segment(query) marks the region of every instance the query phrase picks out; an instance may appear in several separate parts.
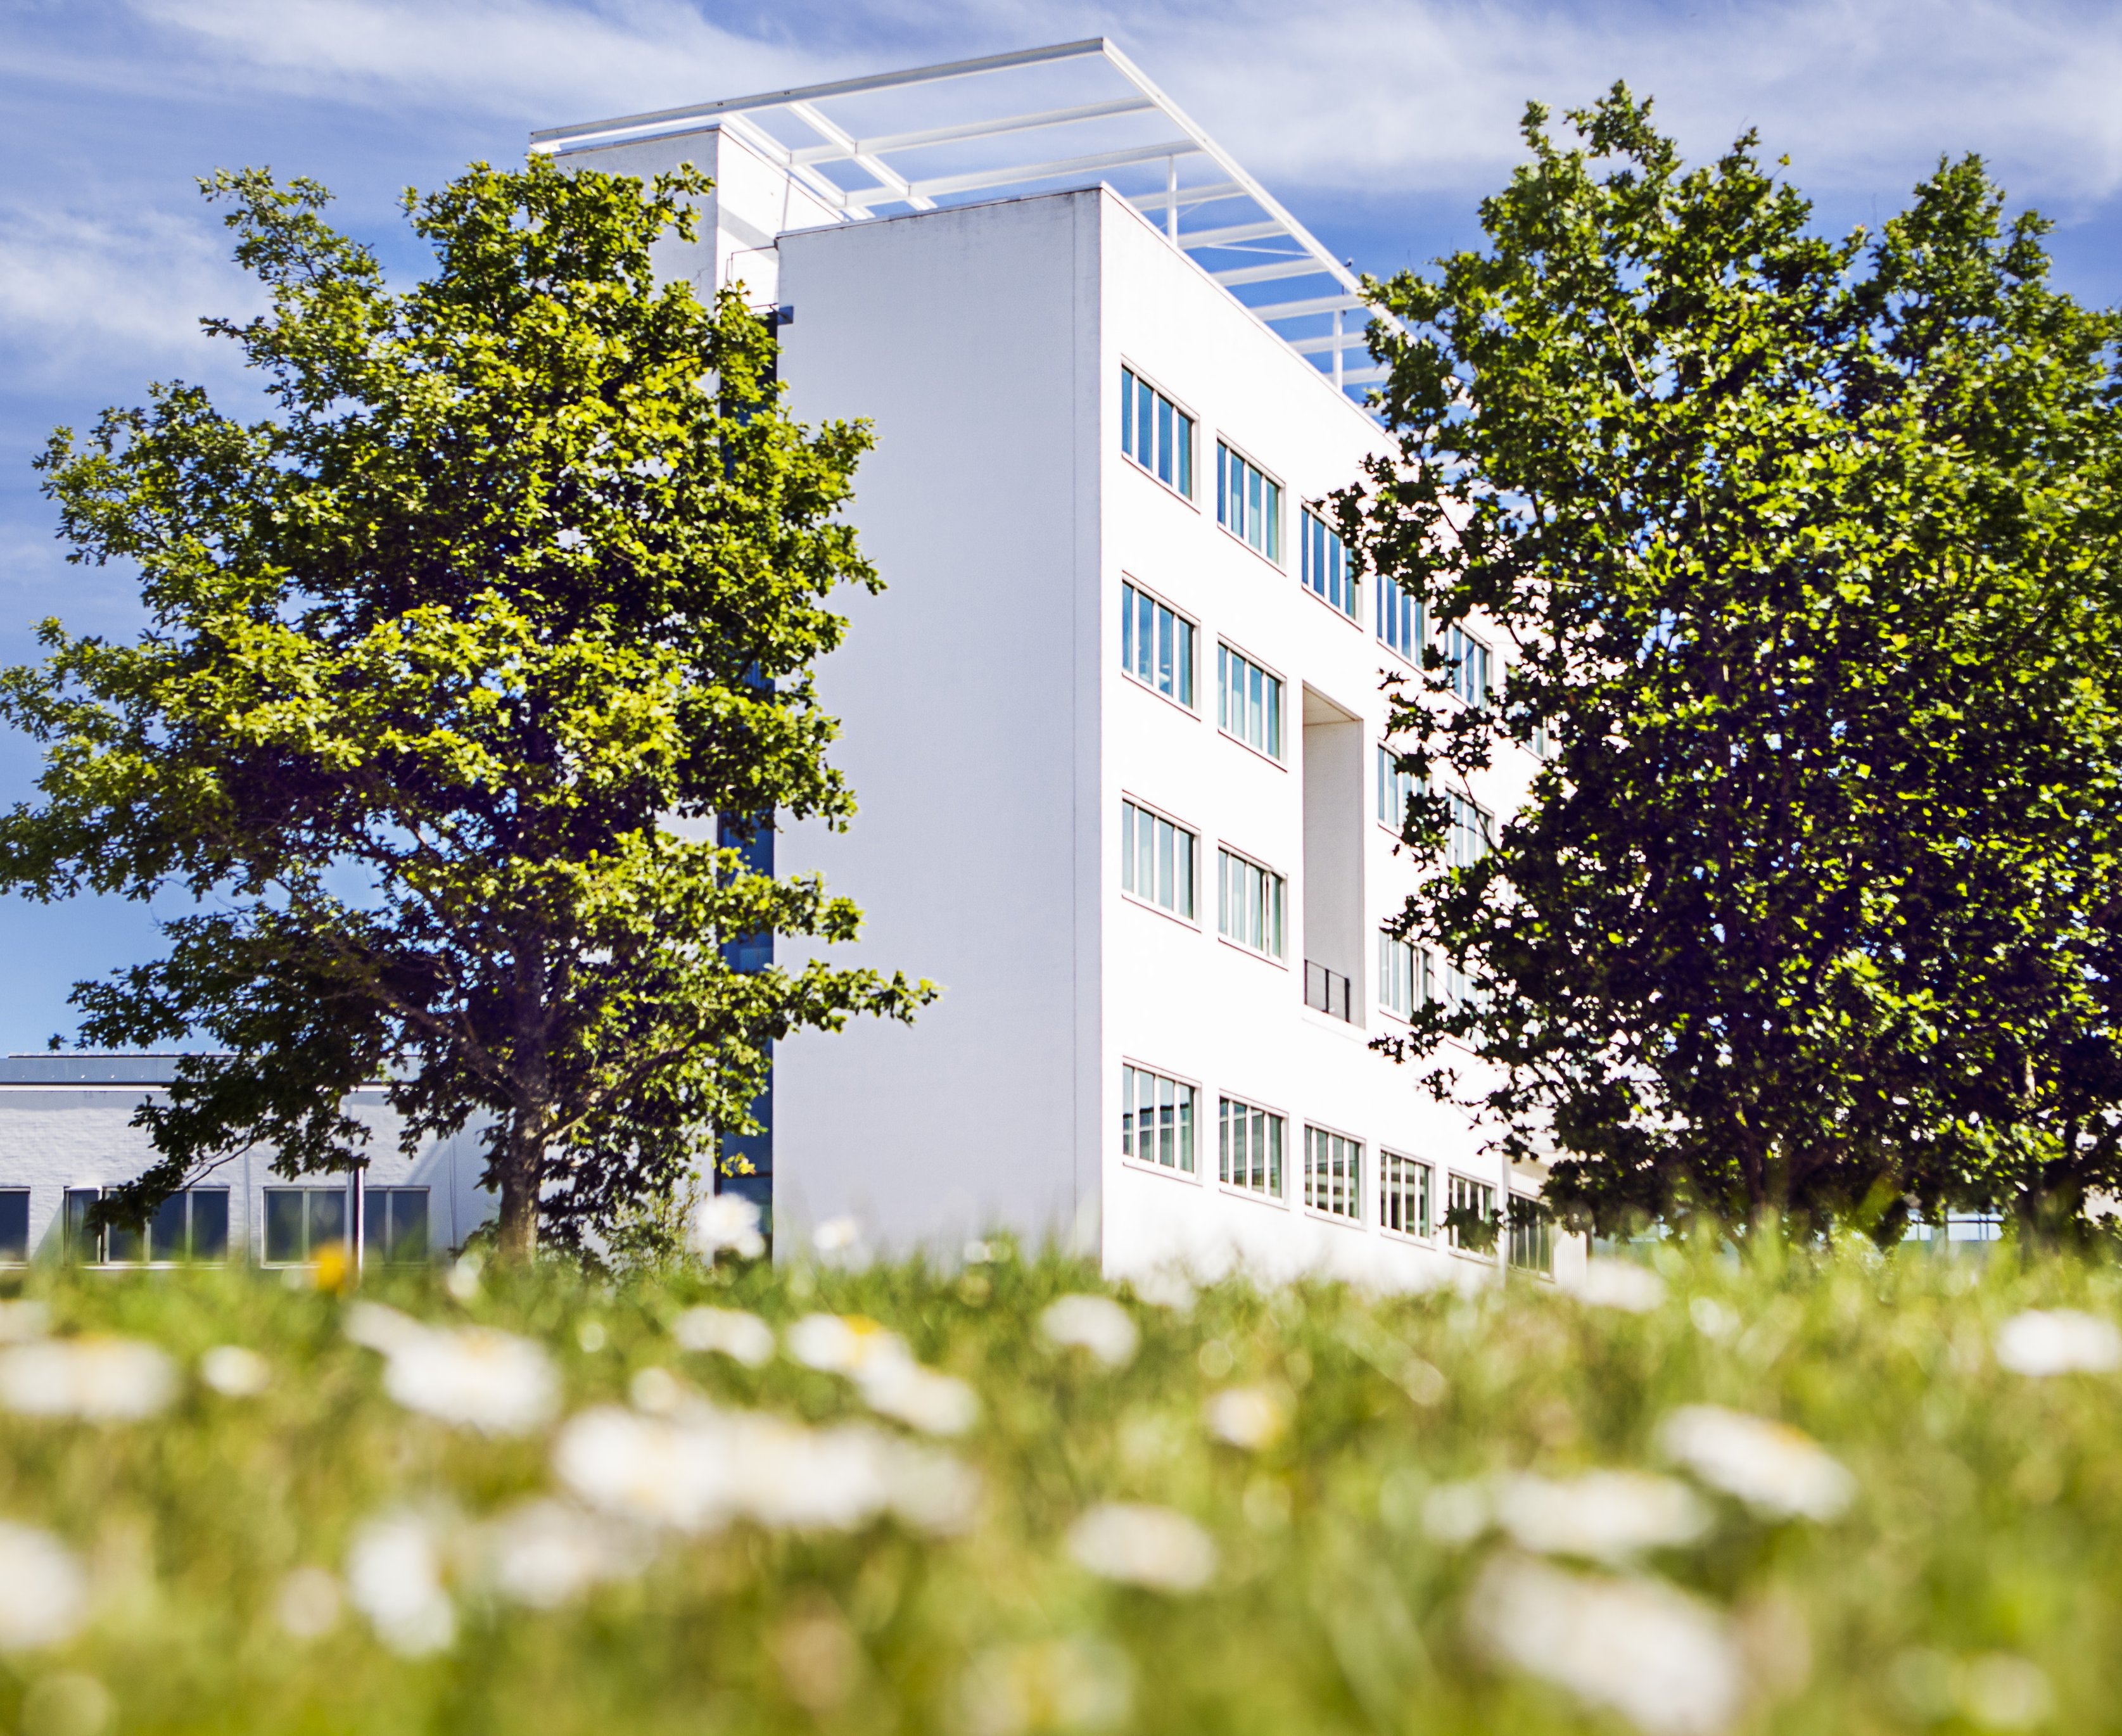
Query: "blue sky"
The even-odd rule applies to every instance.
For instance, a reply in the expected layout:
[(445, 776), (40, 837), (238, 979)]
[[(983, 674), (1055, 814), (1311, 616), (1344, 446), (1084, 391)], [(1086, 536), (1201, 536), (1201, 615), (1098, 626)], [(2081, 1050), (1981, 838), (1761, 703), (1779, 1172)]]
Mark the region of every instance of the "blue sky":
[[(136, 623), (127, 574), (66, 567), (28, 464), (54, 423), (86, 424), (105, 404), (138, 402), (148, 380), (192, 379), (241, 408), (246, 384), (195, 320), (255, 305), (193, 180), (217, 166), (259, 165), (321, 179), (341, 196), (338, 217), (405, 271), (418, 268), (395, 225), (400, 189), (437, 184), (470, 159), (516, 160), (532, 128), (1101, 34), (1111, 36), (1335, 250), (1381, 273), (1477, 240), (1476, 202), (1509, 173), (1523, 102), (1575, 103), (1625, 77), (1696, 156), (1754, 126), (1836, 230), (1891, 213), (1941, 152), (1981, 152), (2014, 197), (2055, 217), (2059, 281), (2088, 301), (2122, 296), (2122, 7), (2033, 0), (1805, 0), (1556, 5), (1440, 0), (1139, 0), (1124, 7), (1055, 0), (734, 3), (690, 0), (0, 0), (0, 105), (10, 117), (0, 188), (0, 663), (30, 658), (34, 622), (55, 614), (77, 630), (128, 632)], [(41, 908), (0, 898), (0, 1049), (31, 1048), (71, 1025), (69, 984), (152, 954), (152, 912), (106, 900)], [(26, 799), (37, 767), (26, 743), (0, 735), (0, 801)]]

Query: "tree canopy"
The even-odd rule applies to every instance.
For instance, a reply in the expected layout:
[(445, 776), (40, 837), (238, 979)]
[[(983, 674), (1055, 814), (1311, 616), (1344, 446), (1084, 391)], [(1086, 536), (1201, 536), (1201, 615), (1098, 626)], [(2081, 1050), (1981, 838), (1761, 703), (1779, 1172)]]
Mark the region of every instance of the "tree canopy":
[(394, 291), (372, 253), (326, 224), (323, 188), (250, 170), (209, 181), (271, 309), (248, 324), (207, 320), (259, 371), (273, 413), (244, 424), (184, 384), (153, 387), (147, 408), (107, 411), (85, 441), (61, 429), (40, 462), (75, 561), (137, 567), (148, 625), (132, 644), (40, 629), (47, 659), (0, 677), (0, 713), (46, 745), (40, 798), (0, 821), (0, 883), (40, 898), (182, 890), (195, 909), (164, 924), (168, 955), (76, 987), (86, 1041), (117, 1046), (206, 1039), (223, 1052), (185, 1061), (166, 1101), (141, 1111), (161, 1160), (117, 1205), (135, 1213), (234, 1151), (259, 1143), (289, 1176), (361, 1162), (365, 1130), (344, 1106), (355, 1086), (384, 1080), (406, 1141), (481, 1126), (506, 1253), (527, 1255), (545, 1231), (571, 1244), (673, 1188), (749, 1122), (775, 1039), (861, 1012), (908, 1019), (931, 987), (820, 962), (740, 970), (727, 949), (751, 936), (852, 939), (859, 912), (813, 878), (754, 872), (741, 845), (790, 818), (844, 826), (853, 810), (810, 672), (845, 630), (825, 603), (836, 586), (878, 586), (840, 514), (869, 432), (857, 422), (802, 427), (782, 408), (770, 328), (727, 290), (705, 306), (685, 282), (656, 282), (650, 245), (666, 233), (690, 238), (703, 178), (563, 174), (541, 159), (519, 172), (480, 166), (404, 208), (437, 262), (427, 280)]
[[(2122, 1186), (2122, 684), (2116, 315), (2082, 308), (2050, 285), (2039, 217), (2012, 217), (1978, 159), (1944, 161), (1876, 236), (1821, 236), (1811, 206), (1746, 136), (1714, 165), (1690, 169), (1622, 86), (1554, 138), (1537, 105), (1523, 127), (1531, 158), (1481, 210), (1487, 244), (1371, 289), (1404, 328), (1380, 338), (1391, 447), (1343, 502), (1344, 524), (1382, 575), (1422, 600), (1429, 631), (1421, 674), (1400, 683), (1392, 716), (1405, 769), (1419, 775), (1405, 838), (1436, 853), (1452, 791), (1515, 755), (1532, 791), (1478, 861), (1427, 878), (1400, 923), (1465, 972), (1467, 992), (1419, 1010), (1399, 1052), (1427, 1057), (1431, 1088), (1480, 1104), (1515, 1156), (1551, 1155), (1550, 1203), (1610, 1229), (1643, 1217), (1862, 1221), (1888, 1237), (1909, 1212), (2009, 1208), (2045, 1225), (2077, 1220), (2089, 1192)], [(1494, 642), (1507, 676), (1489, 703), (1465, 703), (1452, 629)]]

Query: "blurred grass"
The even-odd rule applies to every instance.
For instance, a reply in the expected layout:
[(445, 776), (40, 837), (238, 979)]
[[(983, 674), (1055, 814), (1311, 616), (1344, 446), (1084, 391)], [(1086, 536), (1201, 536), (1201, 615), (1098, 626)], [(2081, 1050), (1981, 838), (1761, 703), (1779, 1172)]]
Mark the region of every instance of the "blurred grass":
[[(668, 1323), (693, 1303), (754, 1310), (778, 1328), (819, 1309), (872, 1317), (979, 1394), (981, 1421), (943, 1449), (978, 1467), (987, 1492), (974, 1528), (938, 1540), (883, 1520), (856, 1533), (774, 1533), (748, 1524), (665, 1542), (647, 1568), (551, 1611), (507, 1603), (463, 1579), (455, 1644), (426, 1659), (395, 1655), (351, 1610), (323, 1635), (298, 1640), (276, 1613), (285, 1576), (305, 1566), (341, 1572), (358, 1528), (394, 1507), (479, 1516), (553, 1487), (549, 1432), (498, 1441), (404, 1411), (383, 1393), (381, 1358), (345, 1337), (346, 1298), (244, 1270), (30, 1275), (55, 1335), (115, 1332), (159, 1345), (185, 1370), (181, 1397), (157, 1419), (114, 1425), (0, 1414), (0, 1519), (47, 1528), (80, 1554), (93, 1587), (90, 1620), (62, 1645), (0, 1655), (0, 1730), (341, 1732), (989, 1732), (1106, 1725), (1147, 1732), (1540, 1732), (1628, 1727), (1545, 1683), (1492, 1666), (1466, 1637), (1468, 1589), (1499, 1545), (1433, 1541), (1423, 1514), (1437, 1486), (1512, 1470), (1657, 1469), (1657, 1426), (1679, 1405), (1706, 1401), (1792, 1424), (1822, 1443), (1858, 1479), (1855, 1505), (1833, 1523), (1764, 1523), (1720, 1496), (1708, 1536), (1636, 1564), (1727, 1613), (1749, 1673), (1745, 1729), (1796, 1732), (2122, 1728), (2122, 1374), (2026, 1378), (1997, 1364), (1997, 1328), (2030, 1307), (2122, 1314), (2115, 1272), (2066, 1262), (1774, 1250), (1745, 1259), (1667, 1246), (1653, 1256), (1670, 1293), (1643, 1314), (1587, 1305), (1541, 1282), (1382, 1300), (1324, 1285), (1265, 1293), (1235, 1281), (1201, 1289), (1186, 1309), (1148, 1304), (1067, 1260), (1013, 1255), (952, 1274), (917, 1265), (697, 1272), (601, 1285), (554, 1266), (446, 1288), (440, 1274), (374, 1274), (362, 1293), (433, 1323), (479, 1323), (537, 1338), (559, 1368), (568, 1412), (625, 1398), (639, 1370), (662, 1367), (715, 1402), (817, 1423), (867, 1414), (850, 1382), (779, 1357), (756, 1370), (675, 1346)], [(1220, 1566), (1199, 1593), (1171, 1595), (1095, 1578), (1063, 1547), (1068, 1526), (1096, 1501), (1153, 1502), (1191, 1516), (1215, 1539)], [(1138, 1352), (1119, 1369), (1040, 1337), (1040, 1310), (1079, 1290), (1117, 1295), (1142, 1329)], [(1256, 1452), (1216, 1440), (1204, 1419), (1212, 1394), (1243, 1384), (1288, 1401), (1288, 1432)], [(258, 1397), (225, 1398), (196, 1378), (203, 1352), (233, 1342), (261, 1353), (273, 1378)], [(1984, 1694), (1980, 1672), (1998, 1657), (2047, 1685), (2042, 1696)], [(1066, 1692), (1071, 1673), (1118, 1672), (1120, 1699)]]

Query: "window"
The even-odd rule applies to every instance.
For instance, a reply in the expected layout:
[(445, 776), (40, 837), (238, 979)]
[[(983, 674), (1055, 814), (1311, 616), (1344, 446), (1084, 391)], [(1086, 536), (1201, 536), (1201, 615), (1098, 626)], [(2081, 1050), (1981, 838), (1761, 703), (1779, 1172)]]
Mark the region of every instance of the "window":
[(1219, 849), (1219, 934), (1239, 945), (1275, 959), (1283, 957), (1285, 884), (1283, 877), (1226, 849)]
[(100, 1230), (90, 1229), (89, 1208), (111, 1190), (92, 1188), (66, 1191), (62, 1242), (69, 1259), (88, 1264), (134, 1264), (170, 1263), (189, 1260), (217, 1262), (227, 1258), (229, 1223), (229, 1189), (193, 1188), (174, 1192), (158, 1206), (143, 1229), (114, 1225)]
[(1218, 645), (1218, 721), (1221, 729), (1272, 758), (1282, 758), (1283, 711), (1283, 682), (1228, 646)]
[(267, 1187), (264, 1191), (264, 1258), (267, 1262), (298, 1264), (315, 1261), (329, 1245), (344, 1248), (347, 1239), (348, 1189), (344, 1184), (330, 1187)]
[(1283, 1117), (1238, 1100), (1225, 1098), (1221, 1100), (1219, 1125), (1219, 1180), (1227, 1185), (1255, 1192), (1278, 1200), (1283, 1197), (1283, 1166), (1286, 1123)]
[(363, 1190), (362, 1241), (365, 1257), (390, 1263), (419, 1263), (430, 1257), (428, 1189), (423, 1188), (367, 1188)]
[(0, 1263), (20, 1263), (27, 1262), (29, 1249), (29, 1215), (30, 1192), (26, 1189), (0, 1189)]
[(1357, 576), (1339, 536), (1328, 526), (1322, 517), (1307, 510), (1302, 516), (1300, 576), (1304, 585), (1353, 620), (1358, 617)]
[[(1492, 1186), (1455, 1174), (1449, 1176), (1449, 1211), (1463, 1218), (1448, 1227), (1448, 1239), (1452, 1247), (1484, 1253), (1493, 1251), (1493, 1238), (1494, 1189)], [(1464, 1220), (1469, 1218), (1475, 1227), (1471, 1229)]]
[(1194, 1086), (1149, 1071), (1129, 1066), (1123, 1067), (1122, 1118), (1122, 1155), (1133, 1161), (1191, 1174), (1194, 1173)]
[(1376, 816), (1379, 823), (1390, 828), (1397, 835), (1402, 833), (1407, 823), (1409, 801), (1421, 791), (1421, 782), (1414, 773), (1399, 769), (1395, 754), (1382, 744), (1376, 748)]
[(1388, 646), (1411, 660), (1418, 658), (1425, 634), (1426, 616), (1423, 601), (1396, 585), (1381, 579), (1376, 588), (1376, 634)]
[(1362, 1150), (1360, 1142), (1320, 1128), (1306, 1127), (1304, 1159), (1304, 1202), (1310, 1209), (1361, 1222), (1360, 1166)]
[(1489, 849), (1491, 816), (1468, 797), (1456, 792), (1447, 792), (1447, 864), (1452, 868), (1472, 867), (1487, 854)]
[(1509, 1264), (1516, 1269), (1551, 1275), (1553, 1268), (1553, 1233), (1550, 1218), (1540, 1202), (1527, 1197), (1513, 1195), (1509, 1202)]
[(1386, 1010), (1406, 1019), (1424, 1001), (1419, 999), (1426, 973), (1418, 963), (1418, 950), (1408, 942), (1382, 929), (1378, 935), (1379, 952), (1378, 969), (1380, 1004)]
[(1128, 367), (1122, 368), (1121, 425), (1123, 454), (1183, 496), (1192, 497), (1194, 420)]
[(1219, 441), (1218, 447), (1218, 520), (1222, 525), (1258, 552), (1278, 563), (1281, 558), (1281, 486)]
[(1389, 1152), (1381, 1153), (1381, 1221), (1384, 1228), (1406, 1235), (1427, 1237), (1432, 1234), (1432, 1188), (1433, 1172), (1429, 1165)]
[(1466, 704), (1475, 707), (1486, 706), (1489, 690), (1490, 657), (1489, 647), (1455, 625), (1449, 632), (1447, 654), (1451, 690)]
[(1191, 709), (1194, 702), (1194, 624), (1132, 583), (1124, 582), (1121, 619), (1122, 665), (1126, 674)]
[(1190, 920), (1194, 917), (1195, 833), (1129, 800), (1124, 800), (1121, 833), (1122, 884), (1124, 892)]

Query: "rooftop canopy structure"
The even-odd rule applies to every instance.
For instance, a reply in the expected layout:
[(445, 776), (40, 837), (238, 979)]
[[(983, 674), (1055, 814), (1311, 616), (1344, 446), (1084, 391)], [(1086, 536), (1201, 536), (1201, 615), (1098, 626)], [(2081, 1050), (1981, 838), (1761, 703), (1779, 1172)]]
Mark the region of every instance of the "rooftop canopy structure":
[(1364, 352), (1368, 320), (1354, 274), (1107, 40), (1091, 40), (541, 130), (532, 134), (532, 152), (554, 155), (721, 125), (783, 166), (845, 221), (1104, 182), (1162, 226), (1169, 236), (1275, 334), (1353, 394), (1384, 377)]

